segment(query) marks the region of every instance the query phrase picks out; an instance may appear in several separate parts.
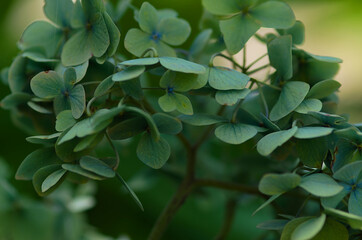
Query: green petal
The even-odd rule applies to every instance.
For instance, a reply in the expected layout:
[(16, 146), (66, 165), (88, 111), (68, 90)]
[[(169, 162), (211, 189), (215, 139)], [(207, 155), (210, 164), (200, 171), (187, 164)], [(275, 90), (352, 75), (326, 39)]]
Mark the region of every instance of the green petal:
[(144, 133), (138, 145), (137, 150), (137, 155), (140, 160), (151, 168), (158, 169), (160, 168), (166, 163), (170, 156), (170, 147), (166, 140), (165, 141), (162, 137), (158, 140), (160, 141), (155, 141), (149, 133)]
[(193, 126), (207, 126), (219, 123), (226, 122), (227, 120), (222, 117), (214, 115), (209, 114), (205, 114), (199, 113), (200, 114), (188, 115), (183, 115), (179, 116), (179, 119), (184, 122)]
[(49, 194), (55, 190), (62, 182), (63, 181), (58, 181), (55, 183), (45, 192), (42, 191), (42, 186), (44, 181), (52, 174), (57, 171), (61, 169), (60, 165), (56, 164), (58, 165), (50, 165), (42, 168), (35, 173), (33, 180), (33, 184), (34, 188), (40, 197), (41, 196), (45, 196)]
[(224, 124), (216, 128), (215, 133), (216, 137), (220, 139), (222, 141), (230, 144), (234, 144), (236, 145), (241, 144), (254, 137), (258, 132), (255, 128), (249, 125), (241, 124), (234, 124), (230, 123), (228, 124)]
[(80, 159), (80, 165), (83, 169), (87, 170), (96, 174), (107, 178), (112, 178), (116, 176), (115, 171), (111, 168), (105, 163), (100, 160), (90, 156), (85, 156)]
[(161, 36), (161, 40), (171, 45), (177, 46), (182, 44), (186, 41), (189, 36), (191, 32), (191, 28), (188, 22), (182, 19), (176, 18), (167, 18), (161, 20), (157, 27), (158, 31), (159, 32)]
[(220, 28), (223, 35), (224, 39), (227, 49), (231, 54), (235, 54), (239, 52), (243, 48), (247, 42), (259, 29), (261, 27), (259, 23), (252, 17), (249, 15), (239, 14), (234, 16), (229, 19), (220, 21)]
[(293, 232), (292, 234), (292, 238), (290, 239), (296, 240), (300, 240), (311, 239), (319, 233), (322, 229), (326, 220), (326, 216), (327, 215), (323, 214), (319, 217), (312, 218), (302, 223), (298, 226), (296, 228)]
[(67, 171), (63, 169), (60, 169), (52, 173), (47, 177), (46, 178), (43, 182), (41, 186), (41, 190), (43, 193), (47, 191), (53, 187), (59, 182), (60, 182), (62, 178), (63, 178)]
[(362, 161), (357, 161), (344, 166), (334, 173), (333, 178), (338, 179), (336, 180), (342, 181), (351, 185), (353, 185), (357, 183), (358, 182), (358, 178), (362, 170)]
[(283, 2), (275, 1), (270, 1), (261, 4), (250, 10), (250, 14), (255, 18), (258, 19), (263, 27), (272, 28), (284, 29), (292, 27), (295, 23), (295, 16), (292, 10), (289, 5)]
[(95, 180), (102, 180), (105, 178), (101, 176), (92, 172), (88, 171), (84, 169), (78, 165), (74, 164), (62, 164), (62, 168), (73, 173), (79, 174), (79, 175)]
[[(71, 67), (75, 70), (76, 74), (76, 83), (80, 82), (85, 76), (87, 72), (89, 64), (89, 61), (87, 61), (82, 64), (77, 66)], [(55, 71), (62, 77), (67, 69), (66, 67), (65, 67), (61, 64), (60, 64), (56, 67)]]
[(33, 96), (29, 94), (25, 93), (14, 93), (12, 94), (11, 94), (2, 99), (0, 103), (0, 106), (4, 109), (10, 110), (19, 106), (22, 105), (26, 104), (29, 100), (31, 100)]
[(51, 99), (55, 97), (60, 94), (61, 94), (61, 90), (64, 86), (64, 84), (62, 80), (59, 75), (55, 72), (54, 71), (50, 71), (48, 72), (42, 72), (36, 75), (31, 81), (30, 85), (32, 90), (35, 95), (41, 98)]
[(351, 192), (351, 186), (342, 182), (342, 183), (339, 184), (343, 187), (342, 191), (335, 195), (334, 196), (321, 198), (321, 203), (324, 208), (328, 207), (335, 208), (336, 208), (343, 199)]
[(158, 99), (159, 106), (160, 106), (163, 111), (167, 112), (171, 112), (175, 110), (176, 110), (176, 105), (174, 96), (169, 94), (166, 94)]
[(80, 118), (83, 114), (86, 106), (85, 91), (83, 86), (81, 85), (77, 85), (72, 89), (70, 93), (69, 98), (70, 103), (73, 117), (76, 119)]
[(179, 111), (179, 112), (187, 115), (191, 115), (193, 114), (193, 110), (192, 105), (189, 99), (185, 96), (181, 94), (175, 93), (171, 94), (167, 94), (159, 98), (158, 102), (163, 111), (168, 112), (170, 112), (175, 110)]
[(206, 69), (202, 65), (191, 62), (180, 58), (172, 57), (160, 57), (160, 61), (161, 65), (168, 69), (173, 71), (186, 73), (201, 74), (205, 73)]
[(105, 54), (110, 44), (110, 39), (106, 23), (105, 22), (103, 15), (99, 14), (97, 14), (91, 21), (91, 25), (92, 27), (90, 31), (88, 31), (88, 35), (91, 46), (92, 55), (96, 57), (100, 57), (104, 54)]
[(349, 239), (349, 235), (348, 231), (344, 225), (330, 218), (327, 218), (325, 223), (322, 229), (313, 239), (314, 240), (326, 240), (324, 239), (333, 240), (347, 240)]
[(159, 19), (157, 11), (150, 3), (146, 2), (144, 2), (141, 7), (139, 13), (139, 24), (141, 29), (145, 32), (152, 34), (156, 29)]
[(163, 88), (167, 88), (165, 89), (171, 88), (176, 91), (181, 92), (186, 92), (191, 90), (192, 89), (196, 89), (193, 87), (197, 85), (198, 76), (194, 74), (189, 74), (185, 73), (175, 72), (169, 70), (165, 72), (160, 81), (160, 86)]
[(286, 35), (288, 34), (292, 36), (293, 44), (298, 45), (303, 44), (303, 43), (305, 39), (305, 28), (304, 24), (300, 21), (296, 21), (296, 22), (293, 26), (293, 27), (284, 30), (278, 30), (280, 31)]
[(68, 129), (76, 124), (76, 120), (73, 118), (72, 111), (70, 110), (66, 110), (59, 113), (56, 118), (56, 130), (60, 132), (64, 131)]
[(161, 113), (157, 113), (152, 116), (156, 125), (161, 134), (166, 134), (175, 135), (181, 132), (183, 128), (180, 120), (169, 115)]
[(44, 149), (39, 149), (33, 152), (26, 157), (20, 165), (16, 173), (15, 178), (18, 180), (31, 180), (36, 172), (43, 167), (50, 165), (59, 163), (60, 161), (58, 157), (56, 155), (54, 151), (54, 148), (42, 148)]
[(213, 67), (211, 69), (210, 67), (209, 79), (209, 85), (215, 89), (222, 90), (232, 90), (241, 89), (245, 88), (250, 78), (246, 75), (235, 70), (223, 67)]
[(268, 53), (270, 61), (270, 63), (277, 71), (279, 75), (281, 75), (284, 80), (288, 80), (289, 79), (293, 76), (292, 53), (292, 40), (291, 36), (287, 35), (288, 36), (282, 36), (274, 39), (268, 43)]
[(321, 99), (327, 97), (337, 91), (341, 86), (342, 85), (338, 82), (334, 80), (325, 80), (320, 82), (319, 82), (313, 86), (307, 96), (309, 98), (314, 98)]
[(287, 173), (285, 174), (268, 174), (264, 175), (259, 184), (259, 191), (267, 195), (274, 195), (281, 194), (293, 189), (299, 185), (302, 178), (298, 175), (293, 173)]
[(226, 15), (230, 15), (235, 14), (241, 12), (242, 8), (242, 3), (244, 2), (245, 4), (245, 1), (237, 0), (238, 1), (232, 0), (221, 0), (223, 1), (217, 0), (203, 0), (202, 3), (206, 10), (211, 13), (217, 15), (222, 15), (220, 16)]
[(65, 110), (70, 110), (71, 108), (70, 104), (69, 97), (67, 97), (62, 94), (57, 96), (54, 99), (54, 103), (53, 103), (55, 115), (57, 115), (61, 112)]
[(67, 69), (66, 69), (63, 75), (64, 82), (64, 86), (65, 84), (66, 88), (68, 88), (72, 87), (75, 83), (77, 79), (77, 75), (75, 69), (73, 68), (69, 68)]
[(115, 82), (112, 80), (113, 76), (110, 76), (105, 79), (99, 84), (94, 92), (94, 97), (99, 97), (105, 94), (114, 86)]
[(9, 69), (8, 78), (9, 87), (10, 87), (12, 93), (19, 92), (23, 92), (23, 91), (28, 85), (28, 81), (26, 75), (27, 69), (28, 59), (24, 58), (21, 56), (17, 56), (14, 60)]
[(304, 127), (302, 128), (298, 128), (298, 130), (294, 136), (295, 138), (302, 139), (308, 139), (321, 137), (330, 135), (333, 131), (334, 130), (333, 128), (323, 127)]
[(31, 143), (38, 144), (45, 144), (43, 145), (50, 144), (54, 144), (59, 136), (60, 136), (60, 133), (53, 133), (55, 134), (47, 135), (43, 135), (27, 137), (26, 140), (27, 141)]
[(294, 111), (302, 114), (306, 114), (311, 111), (318, 112), (322, 110), (323, 104), (320, 100), (316, 99), (305, 99)]
[(108, 48), (106, 53), (108, 57), (109, 57), (113, 56), (116, 52), (118, 48), (120, 40), (120, 36), (121, 36), (120, 32), (118, 28), (111, 18), (108, 13), (104, 13), (104, 19), (108, 30), (110, 42), (110, 44)]
[(240, 90), (236, 90), (218, 91), (216, 93), (215, 98), (218, 103), (222, 105), (226, 105), (230, 106), (234, 105), (240, 100), (245, 98), (251, 91), (250, 89), (244, 89)]
[(288, 224), (284, 227), (280, 240), (289, 240), (293, 239), (291, 237), (296, 228), (302, 224), (303, 223), (307, 221), (313, 217), (298, 217), (300, 218), (295, 218), (288, 222)]
[(143, 66), (130, 66), (117, 73), (113, 75), (112, 80), (116, 82), (126, 81), (134, 79), (140, 76), (145, 72), (146, 68)]
[(326, 213), (342, 220), (345, 222), (346, 222), (354, 229), (362, 230), (362, 217), (352, 214), (336, 209), (329, 208), (325, 208)]
[(348, 210), (349, 212), (358, 216), (362, 217), (362, 187), (359, 187), (357, 188), (351, 192), (350, 199), (349, 197)]
[(152, 47), (156, 49), (159, 56), (169, 56), (176, 57), (176, 53), (174, 49), (169, 46), (161, 41), (156, 41), (152, 39), (150, 34), (144, 32), (138, 29), (133, 28), (128, 31), (125, 40), (124, 45), (125, 43), (125, 48), (131, 53), (139, 58), (147, 49), (152, 48)]
[(155, 58), (143, 58), (131, 60), (125, 61), (121, 63), (121, 65), (130, 66), (145, 66), (154, 65), (158, 63), (159, 62), (159, 58), (153, 57)]
[(312, 194), (319, 197), (330, 197), (336, 195), (342, 191), (344, 187), (340, 185), (328, 175), (320, 173), (315, 173), (317, 174), (312, 174), (305, 177), (303, 177), (301, 182), (300, 187)]
[(92, 57), (92, 53), (91, 46), (89, 42), (89, 40), (87, 30), (83, 29), (79, 31), (68, 40), (65, 44), (63, 48), (62, 55), (61, 54), (62, 64), (65, 66), (74, 66), (82, 64), (87, 61)]
[(257, 149), (260, 154), (264, 156), (267, 156), (271, 154), (277, 147), (281, 146), (294, 136), (298, 129), (297, 127), (290, 128), (292, 129), (277, 132), (267, 135), (260, 140), (257, 145)]
[(36, 21), (28, 26), (24, 32), (19, 42), (19, 47), (21, 50), (25, 50), (36, 47), (42, 48), (48, 58), (52, 58), (56, 57), (57, 53), (56, 51), (59, 49), (64, 39), (63, 33), (61, 29), (59, 29), (53, 25), (48, 22), (44, 21)]
[(71, 22), (73, 11), (74, 5), (72, 1), (70, 0), (45, 0), (44, 11), (44, 12), (48, 19), (57, 24), (58, 26), (63, 27), (69, 27), (71, 26)]
[(297, 108), (303, 101), (309, 91), (310, 88), (308, 84), (303, 82), (295, 81), (291, 81), (293, 82), (288, 82), (283, 88), (280, 96), (277, 102), (271, 111), (270, 116), (270, 120), (275, 121), (279, 120), (286, 116)]

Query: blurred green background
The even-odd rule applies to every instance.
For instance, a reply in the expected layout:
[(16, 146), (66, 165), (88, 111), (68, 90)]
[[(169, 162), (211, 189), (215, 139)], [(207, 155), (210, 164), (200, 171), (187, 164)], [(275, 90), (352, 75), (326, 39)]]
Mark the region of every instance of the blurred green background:
[[(306, 24), (306, 40), (302, 48), (315, 54), (335, 56), (345, 60), (336, 79), (342, 83), (340, 98), (339, 113), (350, 113), (351, 121), (356, 123), (362, 121), (362, 94), (360, 94), (362, 87), (362, 62), (360, 58), (362, 54), (362, 0), (289, 0), (294, 10), (297, 18)], [(132, 239), (144, 239), (162, 208), (167, 202), (177, 185), (165, 179), (161, 178), (156, 180), (157, 187), (141, 192), (140, 197), (145, 205), (146, 213), (141, 213), (126, 194), (121, 191), (117, 182), (109, 181), (100, 184), (97, 196), (97, 206), (88, 212), (89, 222), (104, 233), (115, 236), (125, 233), (133, 237)], [(215, 193), (216, 203), (206, 201), (195, 201), (191, 198), (172, 223), (166, 239), (211, 239), (218, 231), (222, 222), (224, 202), (226, 198), (224, 193)], [(43, 0), (12, 0), (8, 1), (0, 1), (0, 53), (0, 69), (9, 65), (17, 53), (16, 44), (26, 26), (36, 19), (45, 19), (42, 10)], [(13, 171), (14, 171), (27, 154), (34, 150), (36, 146), (29, 144), (25, 141), (26, 135), (13, 125), (8, 112), (0, 109), (0, 156), (6, 159)], [(248, 217), (259, 203), (245, 199), (245, 207), (240, 207), (236, 219), (230, 239), (245, 239), (241, 236), (255, 236), (260, 233), (252, 227), (268, 217), (268, 211), (253, 218)], [(148, 0), (158, 8), (173, 8), (177, 10), (182, 18), (188, 19), (194, 29), (197, 29), (198, 21), (201, 15), (201, 0), (194, 0)], [(124, 162), (131, 168), (121, 170), (127, 179), (136, 169), (144, 168), (141, 163), (131, 157)], [(11, 180), (19, 191), (36, 198), (30, 182), (18, 182)], [(250, 59), (258, 57), (263, 50), (254, 45), (248, 52)], [(5, 85), (0, 84), (0, 100), (10, 92)], [(144, 1), (134, 0), (135, 6)], [(130, 147), (130, 156), (134, 156)], [(128, 15), (131, 19), (131, 11)]]

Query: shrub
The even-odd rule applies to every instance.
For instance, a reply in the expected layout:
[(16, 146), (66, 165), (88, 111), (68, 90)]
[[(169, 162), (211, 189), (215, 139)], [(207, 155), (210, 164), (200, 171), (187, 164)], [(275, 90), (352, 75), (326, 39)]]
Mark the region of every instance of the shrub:
[[(173, 10), (158, 10), (145, 1), (139, 10), (126, 0), (120, 1), (117, 6), (98, 0), (45, 0), (44, 13), (50, 21), (36, 21), (26, 28), (19, 43), (20, 52), (8, 70), (3, 72), (12, 93), (1, 101), (2, 107), (10, 110), (16, 125), (33, 135), (26, 140), (42, 147), (28, 155), (19, 167), (15, 177), (20, 180), (32, 180), (36, 192), (43, 197), (50, 194), (65, 181), (83, 183), (89, 180), (101, 181), (116, 177), (128, 191), (133, 200), (143, 209), (141, 202), (117, 170), (121, 164), (119, 160), (128, 156), (120, 146), (138, 142), (136, 156), (146, 165), (182, 179), (179, 188), (155, 224), (149, 239), (160, 239), (175, 214), (190, 194), (197, 190), (212, 187), (236, 192), (229, 195), (225, 223), (217, 239), (226, 239), (235, 210), (244, 194), (268, 199), (254, 213), (270, 204), (275, 208), (276, 219), (261, 223), (259, 228), (281, 233), (281, 239), (360, 239), (362, 226), (362, 142), (361, 125), (348, 124), (348, 117), (335, 115), (338, 98), (336, 94), (341, 85), (333, 79), (342, 61), (337, 58), (314, 55), (299, 48), (304, 40), (304, 24), (297, 20), (288, 4), (278, 1), (202, 0), (205, 11), (202, 16), (198, 34), (189, 48), (185, 43), (191, 32), (191, 26)], [(267, 46), (267, 52), (250, 64), (246, 62), (248, 40), (253, 37)], [(133, 9), (138, 28), (129, 29), (124, 38), (124, 49), (117, 23), (130, 20), (122, 18), (128, 8)], [(231, 64), (231, 68), (215, 64), (215, 57), (222, 57)], [(114, 157), (105, 156), (99, 149), (105, 148), (107, 143), (114, 151)], [(244, 58), (241, 65), (232, 56), (242, 50)], [(257, 79), (255, 73), (269, 69), (264, 79)], [(257, 32), (261, 27), (272, 29), (268, 34), (261, 35)], [(270, 57), (267, 65), (255, 67), (265, 57)]]

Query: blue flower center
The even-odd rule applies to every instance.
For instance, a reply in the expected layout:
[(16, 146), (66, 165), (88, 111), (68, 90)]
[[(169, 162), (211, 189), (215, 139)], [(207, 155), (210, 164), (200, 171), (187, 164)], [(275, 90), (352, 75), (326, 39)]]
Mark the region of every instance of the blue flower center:
[(161, 38), (161, 34), (157, 32), (153, 32), (150, 38), (156, 42), (158, 42)]
[(172, 87), (168, 87), (167, 90), (168, 94), (173, 94), (174, 88)]

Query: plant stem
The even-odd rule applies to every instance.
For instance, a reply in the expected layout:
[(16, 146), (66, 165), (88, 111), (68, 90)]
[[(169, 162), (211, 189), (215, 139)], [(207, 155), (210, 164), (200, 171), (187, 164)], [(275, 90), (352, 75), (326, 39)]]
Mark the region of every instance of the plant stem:
[(225, 217), (223, 225), (219, 233), (215, 239), (216, 240), (222, 240), (226, 239), (229, 233), (232, 226), (233, 220), (234, 220), (235, 212), (237, 205), (237, 200), (234, 198), (232, 198), (227, 201), (225, 209)]
[(221, 189), (234, 191), (251, 194), (254, 195), (258, 195), (264, 197), (264, 195), (260, 192), (259, 191), (257, 187), (254, 187), (246, 185), (234, 183), (218, 181), (219, 180), (204, 179), (200, 179), (195, 182), (195, 185), (198, 187), (210, 187), (217, 188)]
[(268, 53), (265, 53), (265, 54), (258, 58), (250, 64), (249, 64), (247, 68), (246, 66), (246, 71), (247, 71), (257, 63), (265, 57), (268, 56)]
[(220, 53), (219, 53), (215, 56), (219, 56), (224, 58), (228, 60), (243, 71), (243, 66), (242, 66), (239, 64), (232, 58), (224, 54)]
[(116, 163), (114, 167), (112, 168), (115, 170), (117, 170), (119, 166), (120, 160), (119, 154), (109, 135), (107, 131), (105, 134), (107, 139), (113, 150), (116, 156)]
[(260, 84), (261, 84), (274, 89), (280, 91), (282, 90), (280, 87), (272, 85), (269, 84), (258, 80), (253, 78), (251, 78), (250, 81)]
[(250, 71), (245, 74), (250, 75), (258, 72), (270, 66), (270, 64), (265, 64), (267, 65), (264, 65), (256, 69)]

